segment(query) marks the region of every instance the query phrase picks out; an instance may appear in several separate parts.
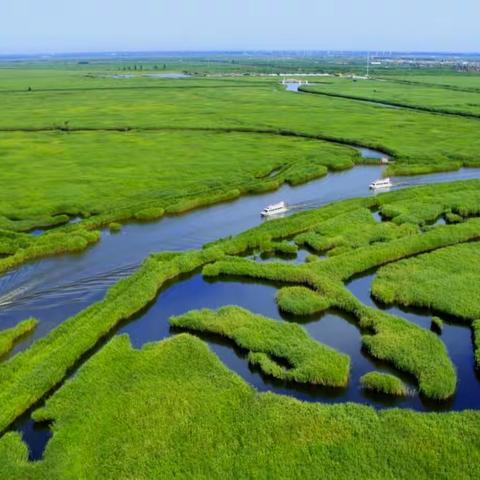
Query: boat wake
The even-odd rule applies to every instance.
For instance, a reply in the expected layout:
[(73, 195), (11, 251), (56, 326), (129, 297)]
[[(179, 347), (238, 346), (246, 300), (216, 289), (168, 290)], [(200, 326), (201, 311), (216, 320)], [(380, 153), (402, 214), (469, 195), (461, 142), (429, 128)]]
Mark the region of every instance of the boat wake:
[[(36, 301), (44, 303), (50, 307), (56, 303), (54, 299), (58, 299), (60, 303), (64, 303), (67, 297), (70, 302), (82, 300), (86, 294), (91, 294), (96, 291), (106, 289), (121, 279), (130, 275), (138, 266), (137, 264), (129, 264), (91, 276), (82, 277), (72, 282), (51, 282), (52, 279), (36, 278), (32, 279), (30, 272), (26, 273), (21, 271), (15, 272), (11, 275), (4, 278), (0, 285), (0, 291), (9, 290), (4, 293), (0, 294), (0, 308), (5, 309), (11, 307), (20, 307), (26, 303), (35, 303)], [(27, 280), (22, 283), (22, 278), (17, 278), (26, 276)], [(46, 282), (51, 285), (45, 287)]]

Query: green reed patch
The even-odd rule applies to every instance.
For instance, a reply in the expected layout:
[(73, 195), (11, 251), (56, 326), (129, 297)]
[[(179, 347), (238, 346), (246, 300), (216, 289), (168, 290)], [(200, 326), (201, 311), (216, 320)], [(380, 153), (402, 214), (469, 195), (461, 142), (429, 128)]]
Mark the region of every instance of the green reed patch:
[[(286, 290), (284, 301), (288, 307), (309, 313), (325, 306), (334, 307), (351, 314), (358, 320), (359, 327), (365, 332), (362, 336), (362, 343), (372, 356), (389, 362), (399, 369), (413, 374), (418, 380), (420, 392), (428, 397), (442, 400), (452, 396), (456, 388), (456, 373), (444, 344), (436, 335), (406, 320), (364, 305), (349, 292), (340, 281), (318, 269), (318, 263), (326, 264), (329, 260), (297, 266), (278, 263), (261, 264), (246, 259), (233, 257), (224, 259), (204, 266), (203, 273), (208, 276), (234, 275), (307, 286), (312, 290), (294, 288)], [(344, 257), (357, 255), (353, 253)], [(303, 299), (297, 298), (303, 294)]]
[(58, 255), (82, 251), (99, 240), (100, 236), (99, 231), (88, 231), (82, 228), (79, 228), (71, 231), (54, 231), (45, 233), (27, 241), (22, 237), (15, 240), (15, 246), (10, 256), (4, 258), (0, 258), (0, 273), (20, 265), (31, 260), (53, 255)]
[(277, 303), (280, 309), (291, 314), (302, 316), (310, 315), (324, 311), (331, 307), (332, 300), (308, 288), (300, 286), (294, 286), (292, 287), (285, 287), (279, 290), (276, 296)]
[[(373, 283), (372, 292), (374, 296), (387, 303), (397, 303), (407, 306), (425, 307), (471, 321), (480, 317), (480, 306), (477, 300), (480, 296), (480, 273), (478, 269), (480, 262), (480, 246), (478, 242), (451, 246), (413, 258), (403, 260), (380, 269)], [(463, 223), (457, 226), (467, 225)]]
[(403, 396), (408, 395), (408, 390), (404, 383), (397, 377), (393, 375), (373, 371), (365, 374), (360, 378), (360, 382), (363, 389), (386, 394), (388, 395)]
[(20, 322), (18, 324), (11, 328), (0, 331), (0, 358), (9, 352), (14, 346), (17, 341), (22, 337), (32, 332), (36, 327), (38, 323), (38, 320), (34, 318), (30, 318)]
[(189, 330), (218, 334), (233, 341), (239, 346), (249, 352), (249, 361), (260, 367), (263, 372), (278, 379), (336, 387), (346, 386), (348, 380), (350, 358), (312, 339), (302, 327), (296, 324), (276, 321), (250, 312), (239, 307), (222, 307), (217, 311), (206, 310), (192, 311), (180, 316), (172, 317), (169, 321), (171, 326)]
[(100, 478), (105, 480), (123, 478), (296, 478), (335, 478), (340, 479), (373, 478), (422, 479), (463, 477), (477, 479), (480, 475), (480, 417), (477, 412), (424, 413), (395, 409), (377, 411), (370, 407), (351, 403), (331, 405), (303, 402), (281, 395), (258, 393), (238, 376), (227, 369), (203, 342), (189, 335), (183, 334), (168, 340), (146, 345), (140, 350), (133, 349), (127, 336), (116, 337), (82, 366), (76, 375), (56, 392), (33, 416), (36, 421), (51, 420), (54, 433), (47, 446), (43, 460), (32, 463), (27, 461), (27, 448), (18, 432), (7, 433), (0, 440), (0, 477), (15, 480), (72, 480), (80, 478)]
[(113, 222), (108, 225), (109, 230), (113, 233), (117, 233), (121, 231), (122, 227), (123, 226), (119, 223)]
[[(450, 214), (453, 220), (460, 221), (459, 217), (478, 216), (480, 213), (480, 192), (475, 188), (476, 182), (463, 182), (464, 189), (455, 188), (455, 183), (449, 184), (442, 189), (440, 185), (427, 188), (418, 190), (412, 195), (403, 195), (399, 193), (393, 197), (393, 201), (384, 202), (385, 197), (380, 197), (382, 215), (397, 224), (410, 223), (421, 225), (434, 222), (443, 214)], [(457, 223), (453, 221), (451, 223)]]
[[(0, 366), (0, 429), (4, 429), (14, 420), (64, 378), (66, 373), (82, 356), (122, 321), (131, 317), (156, 297), (159, 288), (167, 281), (206, 265), (203, 273), (213, 275), (226, 274), (245, 275), (255, 278), (264, 278), (316, 291), (323, 300), (312, 297), (305, 302), (298, 295), (289, 297), (291, 307), (309, 309), (309, 301), (314, 300), (315, 308), (327, 300), (329, 305), (351, 313), (358, 319), (360, 328), (370, 329), (372, 336), (364, 335), (364, 343), (373, 354), (416, 376), (422, 392), (435, 398), (447, 398), (455, 389), (455, 373), (442, 342), (435, 335), (398, 318), (367, 309), (344, 288), (342, 281), (357, 273), (409, 256), (480, 237), (480, 222), (473, 219), (454, 225), (439, 226), (427, 232), (365, 246), (320, 262), (313, 262), (299, 266), (276, 264), (264, 265), (229, 256), (241, 254), (249, 250), (267, 250), (274, 243), (279, 243), (298, 234), (317, 228), (332, 217), (360, 208), (370, 208), (390, 202), (409, 201), (413, 198), (438, 200), (440, 196), (464, 192), (460, 205), (471, 210), (475, 207), (473, 197), (469, 201), (469, 194), (478, 188), (479, 182), (472, 181), (408, 189), (370, 198), (347, 200), (285, 218), (268, 222), (234, 237), (217, 241), (198, 251), (179, 253), (164, 253), (151, 256), (136, 273), (111, 288), (103, 300), (67, 320), (25, 351), (18, 354)], [(24, 235), (15, 233), (2, 234), (1, 238), (17, 242), (20, 247), (15, 254), (0, 260), (1, 271), (27, 260), (68, 248), (81, 249), (99, 237), (97, 231), (90, 231), (113, 222), (118, 215), (106, 213), (85, 219), (81, 225), (69, 225), (27, 240)], [(133, 211), (127, 208), (122, 213), (122, 219), (132, 218)], [(264, 369), (268, 364), (263, 357)]]
[[(298, 183), (326, 174), (330, 168), (345, 168), (354, 166), (357, 153), (352, 148), (314, 139), (277, 135), (273, 129), (268, 133), (256, 133), (254, 128), (248, 132), (207, 131), (197, 131), (187, 128), (183, 131), (170, 130), (121, 132), (103, 131), (28, 133), (0, 133), (3, 168), (0, 174), (0, 181), (4, 187), (0, 193), (0, 228), (25, 231), (37, 227), (53, 226), (68, 222), (70, 215), (90, 216), (109, 213), (118, 215), (112, 221), (123, 220), (122, 210), (130, 208), (130, 219), (150, 220), (159, 218), (165, 213), (179, 213), (210, 204), (230, 200), (248, 192), (258, 191), (269, 179), (257, 178), (259, 169), (289, 166), (287, 170), (282, 170), (275, 180), (275, 189), (287, 181)], [(41, 171), (43, 175), (32, 175), (31, 171)]]
[(198, 251), (193, 251), (180, 254), (165, 254), (149, 257), (135, 273), (119, 282), (109, 289), (104, 299), (93, 304), (73, 317), (69, 318), (45, 336), (35, 342), (26, 350), (19, 353), (0, 366), (0, 431), (5, 429), (9, 424), (60, 382), (81, 357), (94, 346), (123, 320), (131, 317), (154, 299), (158, 291), (164, 283), (184, 273), (189, 273), (206, 263), (222, 257), (223, 253), (217, 247)]
[(150, 207), (148, 208), (142, 209), (135, 213), (134, 218), (136, 220), (144, 221), (148, 221), (155, 220), (160, 218), (164, 215), (165, 211), (164, 208), (160, 207)]
[(312, 230), (298, 235), (294, 240), (300, 245), (305, 244), (318, 252), (322, 252), (327, 251), (328, 256), (332, 256), (347, 252), (352, 249), (376, 243), (385, 242), (398, 238), (418, 233), (418, 229), (411, 225), (403, 225), (399, 227), (393, 223), (387, 222), (376, 222), (373, 217), (371, 210), (364, 208), (357, 208), (347, 213), (341, 214), (321, 223)]
[(338, 255), (326, 261), (315, 263), (315, 270), (334, 276), (339, 279), (346, 280), (354, 275), (374, 268), (412, 256), (449, 246), (466, 242), (480, 238), (480, 219), (472, 219), (456, 225), (440, 225), (423, 233), (402, 238), (383, 243), (377, 243), (367, 247), (358, 248), (350, 255)]
[(430, 111), (439, 113), (480, 116), (480, 91), (465, 91), (457, 89), (447, 88), (441, 85), (418, 83), (398, 83), (396, 79), (384, 78), (380, 81), (375, 79), (357, 82), (350, 79), (333, 77), (328, 84), (302, 87), (302, 90), (323, 93), (327, 95), (337, 95), (349, 98), (388, 104), (394, 106), (416, 109), (423, 111)]

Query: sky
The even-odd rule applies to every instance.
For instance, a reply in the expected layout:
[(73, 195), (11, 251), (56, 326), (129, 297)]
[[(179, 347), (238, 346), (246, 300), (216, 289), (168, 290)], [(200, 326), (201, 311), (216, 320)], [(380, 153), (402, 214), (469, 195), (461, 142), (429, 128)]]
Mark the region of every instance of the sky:
[(218, 50), (366, 50), (480, 52), (480, 0), (183, 0), (0, 0), (0, 54), (114, 51), (195, 51)]

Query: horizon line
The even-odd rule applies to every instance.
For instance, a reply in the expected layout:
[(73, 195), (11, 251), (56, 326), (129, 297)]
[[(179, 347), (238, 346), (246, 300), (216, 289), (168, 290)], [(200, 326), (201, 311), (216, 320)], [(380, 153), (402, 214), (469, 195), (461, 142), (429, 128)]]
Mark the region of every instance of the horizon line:
[(0, 58), (11, 57), (45, 57), (85, 55), (110, 55), (149, 54), (217, 54), (221, 53), (236, 54), (269, 53), (308, 53), (355, 54), (365, 54), (369, 53), (386, 54), (392, 55), (399, 54), (424, 55), (428, 54), (445, 55), (480, 55), (480, 51), (473, 50), (469, 51), (449, 50), (417, 50), (373, 49), (300, 49), (295, 49), (201, 49), (157, 50), (90, 50), (43, 52), (28, 52), (4, 53), (0, 52)]

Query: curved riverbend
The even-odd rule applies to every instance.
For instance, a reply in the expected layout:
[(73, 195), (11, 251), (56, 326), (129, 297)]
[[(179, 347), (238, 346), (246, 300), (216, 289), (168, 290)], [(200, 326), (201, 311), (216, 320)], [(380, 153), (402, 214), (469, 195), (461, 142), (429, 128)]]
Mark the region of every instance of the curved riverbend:
[[(0, 277), (0, 326), (7, 328), (30, 316), (36, 317), (41, 321), (34, 334), (28, 337), (13, 350), (12, 354), (24, 349), (64, 320), (102, 298), (108, 287), (129, 274), (151, 253), (166, 250), (178, 251), (199, 248), (204, 244), (226, 236), (237, 234), (262, 222), (259, 212), (267, 204), (285, 200), (290, 206), (289, 214), (342, 199), (370, 195), (368, 184), (382, 175), (382, 166), (357, 166), (347, 171), (330, 173), (325, 177), (294, 188), (285, 184), (279, 190), (259, 195), (245, 196), (231, 202), (218, 204), (181, 215), (166, 217), (156, 222), (127, 224), (118, 234), (103, 230), (101, 241), (82, 253), (49, 258), (28, 263)], [(480, 178), (480, 169), (462, 169), (456, 172), (393, 179), (396, 189), (414, 185), (470, 178)]]
[[(148, 254), (164, 250), (182, 250), (197, 248), (220, 237), (237, 234), (261, 222), (259, 211), (267, 204), (286, 199), (292, 213), (346, 198), (372, 195), (367, 185), (382, 175), (382, 166), (359, 166), (347, 171), (332, 173), (325, 177), (297, 187), (285, 185), (275, 192), (243, 197), (231, 202), (212, 206), (182, 215), (168, 217), (156, 222), (125, 225), (121, 232), (116, 234), (104, 231), (98, 244), (80, 254), (49, 258), (25, 265), (0, 277), (0, 323), (6, 328), (29, 316), (36, 316), (40, 321), (35, 333), (16, 346), (11, 355), (23, 349), (66, 319), (103, 297), (108, 287), (124, 276), (129, 275)], [(249, 366), (244, 353), (220, 338), (203, 337), (225, 364), (259, 390), (290, 395), (303, 400), (330, 403), (350, 401), (372, 405), (381, 408), (396, 406), (428, 411), (470, 408), (479, 408), (477, 391), (480, 387), (468, 357), (462, 364), (448, 343), (449, 351), (459, 370), (459, 390), (452, 402), (438, 403), (425, 401), (416, 393), (414, 380), (391, 367), (370, 357), (361, 347), (361, 332), (349, 317), (330, 310), (323, 315), (307, 319), (302, 323), (312, 337), (349, 355), (352, 362), (349, 385), (344, 389), (329, 389), (289, 384), (272, 380)], [(168, 317), (198, 308), (216, 308), (228, 304), (234, 304), (281, 321), (291, 320), (279, 312), (274, 299), (277, 285), (235, 280), (208, 281), (197, 274), (174, 283), (161, 291), (152, 305), (111, 334), (128, 333), (135, 347), (177, 333), (168, 327)], [(364, 392), (359, 385), (359, 377), (370, 370), (393, 372), (404, 380), (414, 393), (406, 398), (392, 398)], [(48, 425), (36, 425), (30, 418), (30, 411), (19, 418), (12, 427), (19, 430), (30, 447), (32, 459), (40, 458), (51, 434)], [(397, 188), (421, 184), (480, 177), (480, 169), (463, 169), (455, 172), (394, 179)], [(472, 350), (463, 329), (456, 346)], [(363, 288), (360, 299), (368, 304), (369, 284)], [(301, 250), (293, 261), (302, 262), (310, 252)], [(465, 404), (463, 397), (473, 399)], [(425, 319), (419, 322), (425, 327)]]
[[(264, 375), (248, 363), (247, 354), (229, 341), (215, 335), (195, 334), (208, 343), (224, 364), (261, 392), (269, 391), (279, 394), (288, 395), (304, 401), (328, 403), (349, 402), (361, 403), (379, 408), (401, 407), (424, 411), (462, 410), (466, 408), (479, 408), (480, 386), (473, 367), (473, 348), (468, 348), (471, 332), (467, 326), (447, 323), (442, 334), (450, 355), (457, 368), (459, 382), (457, 394), (449, 401), (438, 403), (421, 397), (416, 390), (416, 381), (385, 362), (378, 361), (362, 349), (361, 333), (356, 322), (347, 315), (330, 310), (318, 315), (306, 318), (297, 317), (293, 318), (280, 312), (274, 299), (277, 288), (284, 285), (267, 282), (259, 282), (248, 279), (231, 279), (211, 280), (196, 273), (171, 284), (161, 290), (153, 303), (140, 313), (119, 327), (113, 334), (129, 334), (133, 347), (140, 348), (149, 342), (162, 340), (179, 332), (168, 325), (168, 318), (192, 309), (208, 308), (215, 309), (228, 304), (239, 305), (253, 312), (281, 321), (299, 321), (313, 338), (349, 355), (351, 360), (350, 378), (347, 387), (337, 389), (279, 381)], [(22, 433), (22, 437), (29, 447), (31, 460), (39, 460), (52, 434), (48, 423), (37, 424), (29, 417), (38, 404), (17, 420), (12, 427)], [(362, 390), (359, 381), (361, 376), (373, 370), (393, 374), (401, 378), (408, 387), (411, 394), (404, 397), (393, 397)], [(374, 275), (369, 273), (350, 282), (347, 287), (367, 305), (377, 307), (370, 296), (370, 286)], [(388, 311), (415, 323), (428, 329), (431, 316), (427, 313), (407, 311), (392, 307)], [(300, 251), (298, 257), (290, 260), (301, 262), (309, 252)], [(102, 347), (98, 344), (95, 351)]]

